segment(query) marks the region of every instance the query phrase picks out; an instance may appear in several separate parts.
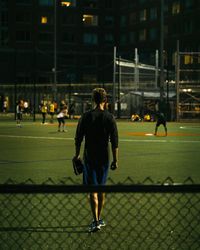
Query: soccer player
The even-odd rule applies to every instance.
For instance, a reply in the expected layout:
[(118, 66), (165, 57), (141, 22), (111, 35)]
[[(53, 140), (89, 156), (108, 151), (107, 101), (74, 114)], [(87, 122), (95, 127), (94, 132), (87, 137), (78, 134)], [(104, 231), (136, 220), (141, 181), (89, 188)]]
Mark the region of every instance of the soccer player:
[(156, 137), (158, 128), (160, 125), (163, 125), (165, 130), (165, 136), (167, 136), (167, 131), (166, 120), (164, 114), (160, 112), (157, 112), (156, 116), (157, 118), (156, 126), (155, 129), (155, 133), (154, 134)]
[[(112, 114), (108, 110), (104, 109), (107, 98), (106, 95), (106, 91), (102, 88), (97, 88), (93, 90), (92, 97), (95, 105), (94, 109), (88, 111), (83, 114), (78, 123), (76, 131), (75, 142), (75, 158), (79, 159), (80, 155), (81, 143), (85, 137), (84, 154), (83, 183), (87, 185), (105, 185), (106, 183), (109, 167), (109, 139), (112, 147), (112, 152), (113, 160), (110, 167), (113, 170), (117, 169), (118, 165), (118, 132), (116, 122)], [(89, 228), (89, 232), (95, 232), (99, 230), (103, 226), (105, 226), (105, 222), (101, 219), (101, 214), (105, 201), (105, 193), (90, 193), (90, 202), (93, 218), (94, 219)]]

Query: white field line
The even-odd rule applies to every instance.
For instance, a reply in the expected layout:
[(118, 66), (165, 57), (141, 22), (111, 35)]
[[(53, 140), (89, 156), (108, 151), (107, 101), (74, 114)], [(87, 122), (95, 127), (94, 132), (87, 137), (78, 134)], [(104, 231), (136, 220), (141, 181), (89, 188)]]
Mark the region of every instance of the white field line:
[[(155, 137), (155, 140), (149, 139), (130, 139), (120, 138), (119, 141), (122, 142), (135, 142), (152, 143), (164, 143), (168, 142), (173, 143), (200, 143), (200, 140), (196, 141), (192, 140), (175, 140), (157, 139)], [(15, 138), (32, 139), (36, 139), (53, 140), (74, 140), (74, 138), (67, 137), (61, 138), (63, 137), (51, 137), (33, 136), (27, 136), (9, 135), (1, 135), (0, 133), (0, 137), (7, 138)]]
[(64, 138), (60, 137), (62, 138), (58, 137), (44, 137), (40, 136), (42, 137), (38, 136), (26, 136), (10, 135), (0, 135), (0, 137), (12, 138), (16, 138), (31, 139), (39, 139), (54, 140), (74, 140), (74, 138)]

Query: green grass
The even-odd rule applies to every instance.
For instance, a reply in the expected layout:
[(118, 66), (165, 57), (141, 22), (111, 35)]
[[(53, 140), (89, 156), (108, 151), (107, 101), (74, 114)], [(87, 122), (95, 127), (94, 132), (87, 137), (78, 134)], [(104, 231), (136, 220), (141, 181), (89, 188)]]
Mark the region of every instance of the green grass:
[[(169, 176), (176, 182), (183, 182), (187, 177), (191, 177), (196, 183), (200, 183), (200, 170), (199, 166), (200, 158), (199, 150), (200, 142), (200, 125), (196, 123), (168, 123), (168, 128), (169, 136), (165, 137), (161, 135), (164, 134), (163, 127), (159, 127), (159, 136), (149, 136), (144, 134), (153, 134), (155, 123), (137, 123), (118, 121), (119, 139), (119, 168), (115, 171), (110, 171), (109, 176), (116, 182), (123, 182), (127, 177), (131, 177), (136, 182), (141, 182), (147, 177), (151, 177), (155, 182), (162, 181)], [(81, 183), (81, 176), (76, 177), (73, 172), (72, 167), (71, 160), (74, 154), (74, 138), (77, 121), (72, 122), (67, 120), (67, 133), (57, 133), (57, 122), (52, 125), (41, 125), (40, 122), (24, 121), (21, 128), (16, 127), (15, 121), (11, 120), (4, 120), (0, 122), (0, 166), (0, 183), (4, 183), (7, 179), (11, 178), (17, 182), (22, 182), (30, 178), (37, 183), (44, 182), (47, 178), (52, 178), (55, 182), (70, 177)]]
[[(200, 202), (199, 194), (184, 194), (121, 193), (117, 194), (106, 194), (106, 204), (103, 215), (107, 223), (106, 228), (95, 234), (87, 234), (87, 226), (92, 217), (86, 194), (0, 194), (0, 249), (6, 250), (15, 249), (40, 249), (44, 250), (69, 249), (101, 249), (105, 250), (128, 249), (198, 249), (200, 236), (199, 209)], [(176, 182), (182, 182), (190, 176), (196, 183), (200, 183), (200, 170), (199, 166), (200, 158), (200, 125), (196, 123), (168, 123), (169, 136), (163, 137), (163, 127), (159, 128), (159, 136), (145, 135), (154, 133), (155, 123), (135, 123), (118, 121), (119, 135), (119, 168), (115, 171), (110, 171), (109, 175), (115, 183), (125, 181), (129, 176), (136, 182), (143, 182), (145, 178), (149, 177), (156, 182), (163, 181), (169, 176)], [(5, 183), (9, 178), (18, 183), (30, 179), (37, 183), (45, 182), (50, 177), (56, 184), (70, 177), (78, 183), (82, 183), (82, 177), (74, 175), (71, 162), (74, 152), (74, 138), (77, 121), (67, 121), (67, 133), (57, 133), (57, 124), (51, 125), (41, 125), (38, 121), (34, 123), (26, 119), (22, 124), (22, 128), (17, 128), (15, 122), (10, 117), (6, 117), (0, 123), (0, 183)]]

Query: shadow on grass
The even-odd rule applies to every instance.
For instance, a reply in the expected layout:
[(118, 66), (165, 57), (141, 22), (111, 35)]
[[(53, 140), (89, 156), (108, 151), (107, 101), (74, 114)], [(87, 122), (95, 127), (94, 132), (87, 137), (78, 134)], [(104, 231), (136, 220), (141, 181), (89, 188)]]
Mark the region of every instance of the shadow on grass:
[(55, 227), (0, 227), (0, 232), (35, 232), (33, 233), (41, 232), (58, 233), (68, 233), (72, 234), (75, 233), (82, 234), (88, 233), (88, 225), (76, 225), (78, 226), (73, 226)]

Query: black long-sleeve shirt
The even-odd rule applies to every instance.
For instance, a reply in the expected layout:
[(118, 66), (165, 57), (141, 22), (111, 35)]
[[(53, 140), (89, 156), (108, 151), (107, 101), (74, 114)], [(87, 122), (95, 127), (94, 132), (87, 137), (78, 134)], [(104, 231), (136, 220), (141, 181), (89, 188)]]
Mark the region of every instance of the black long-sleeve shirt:
[(78, 124), (76, 132), (75, 141), (76, 147), (80, 147), (84, 137), (85, 137), (84, 158), (85, 161), (92, 164), (93, 162), (96, 164), (101, 165), (109, 161), (109, 141), (111, 142), (112, 148), (118, 148), (118, 132), (116, 122), (112, 114), (105, 110), (101, 110), (97, 108), (83, 114)]

